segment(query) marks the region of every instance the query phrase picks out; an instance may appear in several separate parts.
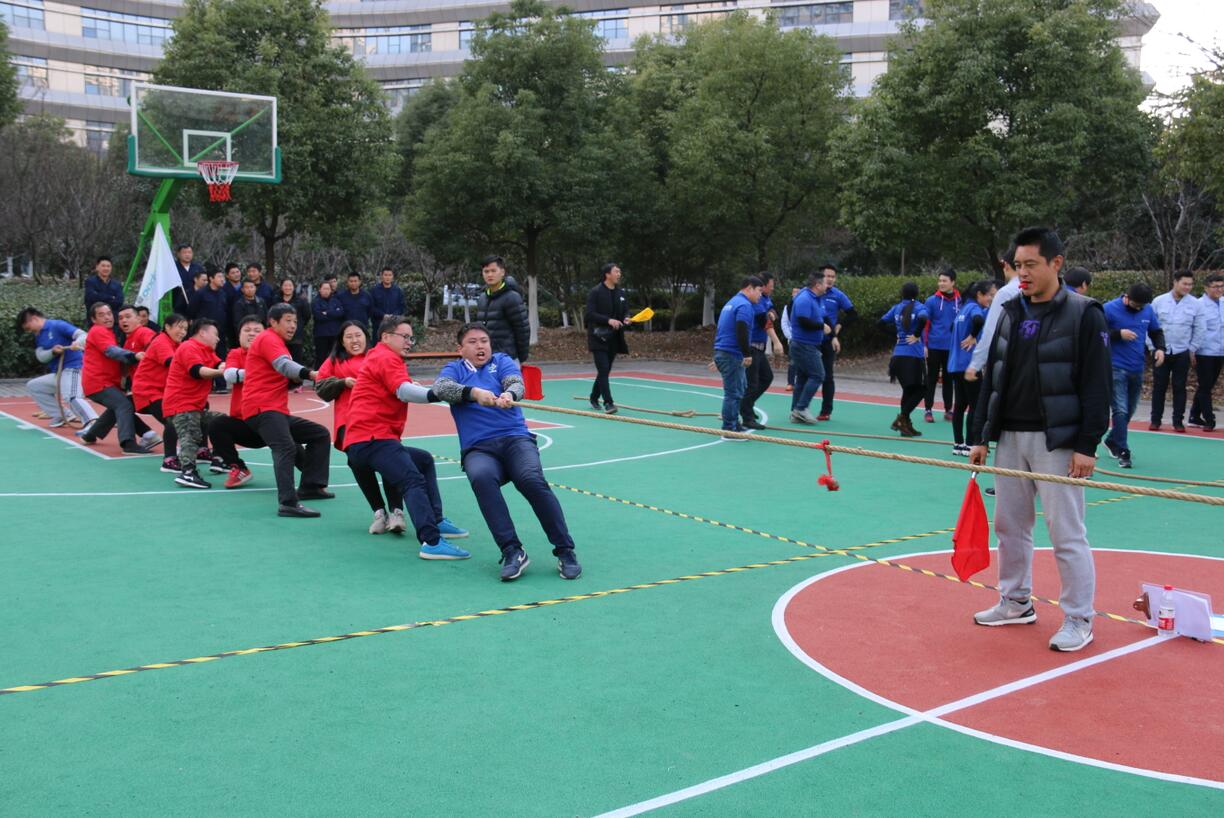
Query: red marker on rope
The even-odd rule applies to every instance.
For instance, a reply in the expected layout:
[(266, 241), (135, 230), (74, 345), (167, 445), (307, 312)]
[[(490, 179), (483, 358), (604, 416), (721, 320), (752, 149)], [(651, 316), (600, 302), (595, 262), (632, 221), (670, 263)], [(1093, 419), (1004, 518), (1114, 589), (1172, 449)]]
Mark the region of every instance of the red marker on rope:
[(832, 472), (830, 441), (826, 439), (819, 446), (824, 453), (826, 458), (826, 465), (827, 473), (818, 477), (818, 485), (826, 487), (829, 492), (838, 491), (840, 487)]

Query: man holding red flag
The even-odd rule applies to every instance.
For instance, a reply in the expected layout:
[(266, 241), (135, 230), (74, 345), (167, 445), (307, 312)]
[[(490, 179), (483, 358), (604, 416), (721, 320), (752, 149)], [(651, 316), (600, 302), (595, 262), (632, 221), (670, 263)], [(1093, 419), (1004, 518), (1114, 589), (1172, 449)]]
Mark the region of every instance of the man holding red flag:
[[(1058, 275), (1064, 262), (1063, 244), (1054, 229), (1032, 228), (1022, 231), (1014, 241), (1021, 297), (1006, 303), (990, 348), (971, 439), (983, 442), (971, 449), (970, 463), (985, 465), (990, 441), (999, 441), (994, 465), (1014, 470), (1089, 478), (1095, 469), (1095, 451), (1109, 424), (1112, 374), (1108, 328), (1100, 303), (1062, 288)], [(1078, 487), (1011, 477), (997, 476), (995, 525), (998, 538), (1000, 603), (975, 615), (976, 624), (991, 626), (1033, 623), (1037, 617), (1031, 601), (1035, 497), (1039, 493), (1062, 584), (1060, 600), (1065, 622), (1049, 643), (1052, 650), (1077, 652), (1093, 641), (1095, 569), (1086, 533), (1084, 491)]]

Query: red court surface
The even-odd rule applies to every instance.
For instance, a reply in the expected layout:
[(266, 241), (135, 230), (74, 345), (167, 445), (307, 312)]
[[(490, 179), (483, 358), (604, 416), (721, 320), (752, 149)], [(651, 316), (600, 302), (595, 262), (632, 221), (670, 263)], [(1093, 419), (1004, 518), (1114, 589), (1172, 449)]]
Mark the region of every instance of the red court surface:
[[(9, 398), (0, 400), (0, 413), (58, 436), (70, 443), (103, 457), (129, 457), (120, 450), (116, 435), (113, 431), (104, 439), (92, 445), (83, 444), (73, 433), (78, 430), (67, 427), (52, 429), (47, 426), (47, 421), (33, 418), (37, 407), (31, 398)], [(404, 437), (430, 437), (456, 434), (448, 407), (440, 404), (425, 405), (413, 405), (409, 407)], [(290, 410), (293, 414), (319, 423), (331, 430), (333, 422), (332, 405), (316, 397), (311, 390), (307, 389), (300, 393), (290, 393)], [(211, 395), (209, 401), (211, 410), (222, 412), (228, 411), (229, 395)], [(560, 424), (528, 420), (528, 427), (539, 430), (560, 428)], [(161, 425), (153, 418), (141, 415), (142, 419), (154, 430), (161, 431)], [(94, 407), (101, 412), (101, 407)]]
[[(1094, 643), (1078, 653), (1064, 654), (1048, 650), (1047, 641), (1062, 623), (1062, 613), (1053, 605), (1037, 603), (1038, 623), (990, 628), (973, 625), (971, 614), (996, 602), (997, 593), (874, 564), (865, 564), (818, 576), (792, 592), (778, 623), (807, 664), (881, 702), (925, 712), (1018, 681), (1017, 689), (984, 702), (956, 708), (943, 717), (944, 721), (998, 738), (1110, 764), (1224, 783), (1224, 719), (1217, 714), (1224, 699), (1224, 646), (1179, 638), (1164, 642), (1150, 639), (1155, 632), (1142, 626), (1096, 618)], [(1098, 610), (1129, 616), (1141, 582), (1167, 583), (1212, 595), (1218, 610), (1224, 597), (1224, 560), (1179, 555), (1096, 550)], [(1059, 582), (1051, 550), (1038, 550), (1034, 567), (1034, 594), (1057, 599)], [(1030, 680), (1034, 676), (1147, 640), (1155, 643), (1048, 680)], [(948, 553), (898, 558), (907, 565), (950, 573)], [(992, 568), (978, 578), (993, 583)]]

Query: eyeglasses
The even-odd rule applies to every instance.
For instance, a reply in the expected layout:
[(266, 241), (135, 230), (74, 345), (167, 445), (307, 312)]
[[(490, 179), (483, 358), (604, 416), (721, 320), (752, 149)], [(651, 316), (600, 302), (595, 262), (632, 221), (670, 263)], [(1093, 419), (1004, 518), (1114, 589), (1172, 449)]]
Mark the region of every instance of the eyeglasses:
[(411, 334), (401, 333), (386, 333), (398, 337), (399, 337), (405, 341), (406, 343), (411, 344), (415, 342), (415, 336)]

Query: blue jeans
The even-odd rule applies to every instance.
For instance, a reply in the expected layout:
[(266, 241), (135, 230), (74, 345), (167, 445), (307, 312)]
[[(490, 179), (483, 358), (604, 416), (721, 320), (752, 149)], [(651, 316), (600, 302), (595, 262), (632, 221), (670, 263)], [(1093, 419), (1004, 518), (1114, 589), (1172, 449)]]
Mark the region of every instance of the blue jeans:
[(747, 388), (747, 379), (742, 357), (716, 349), (714, 356), (716, 366), (722, 377), (724, 390), (724, 397), (721, 412), (722, 430), (736, 430), (740, 428), (739, 421), (740, 405)]
[(462, 464), (483, 517), (499, 548), (504, 552), (508, 549), (522, 547), (501, 490), (510, 481), (531, 506), (553, 548), (554, 556), (574, 547), (560, 504), (545, 480), (534, 436), (512, 435), (481, 441), (464, 450)]
[(1127, 436), (1128, 423), (1134, 414), (1140, 396), (1143, 378), (1143, 371), (1133, 372), (1114, 367), (1113, 373), (1112, 426), (1107, 439), (1122, 449), (1128, 449)]
[(820, 345), (792, 341), (791, 358), (796, 367), (796, 377), (795, 386), (792, 396), (792, 411), (802, 411), (807, 409), (811, 402), (815, 393), (822, 385), (825, 375), (822, 359), (822, 349)]
[(428, 476), (423, 474), (412, 451), (397, 440), (383, 439), (351, 444), (346, 451), (349, 465), (355, 474), (372, 471), (381, 475), (385, 486), (402, 490), (404, 505), (413, 523), (418, 540), (423, 544), (436, 544), (440, 538), (436, 523), (440, 520), (441, 504), (434, 473), (430, 469)]

